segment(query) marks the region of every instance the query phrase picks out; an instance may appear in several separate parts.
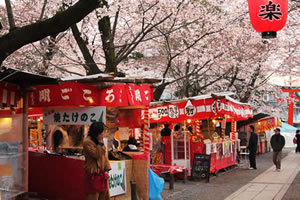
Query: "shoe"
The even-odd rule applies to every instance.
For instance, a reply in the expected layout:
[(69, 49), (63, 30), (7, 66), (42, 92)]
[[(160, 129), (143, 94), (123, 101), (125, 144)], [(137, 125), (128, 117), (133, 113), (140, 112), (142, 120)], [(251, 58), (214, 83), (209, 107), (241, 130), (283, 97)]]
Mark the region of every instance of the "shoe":
[(254, 170), (256, 168), (250, 167), (249, 170)]
[(277, 172), (280, 172), (280, 169), (276, 169)]

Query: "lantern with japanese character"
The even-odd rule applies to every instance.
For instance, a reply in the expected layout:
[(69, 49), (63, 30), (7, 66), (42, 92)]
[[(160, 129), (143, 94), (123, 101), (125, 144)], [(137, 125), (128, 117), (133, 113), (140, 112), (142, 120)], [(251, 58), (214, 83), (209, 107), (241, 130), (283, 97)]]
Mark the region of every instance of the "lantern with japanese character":
[(254, 29), (257, 31), (262, 33), (262, 38), (266, 38), (267, 39), (276, 37), (276, 32), (282, 29), (285, 25), (287, 20), (288, 8), (288, 0), (248, 0), (248, 4), (251, 23)]

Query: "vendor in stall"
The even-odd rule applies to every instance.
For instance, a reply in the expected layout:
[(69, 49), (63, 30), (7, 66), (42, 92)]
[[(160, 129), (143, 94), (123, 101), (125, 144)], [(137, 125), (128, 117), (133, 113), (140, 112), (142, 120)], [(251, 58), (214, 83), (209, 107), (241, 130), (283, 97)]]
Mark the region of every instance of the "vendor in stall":
[(135, 138), (133, 137), (129, 137), (128, 144), (123, 148), (123, 152), (139, 152), (139, 151), (137, 147), (137, 142)]
[(69, 146), (69, 139), (67, 131), (66, 132), (67, 127), (65, 126), (57, 126), (53, 131), (53, 139), (52, 148), (54, 152), (59, 153), (64, 153), (60, 148), (62, 147)]

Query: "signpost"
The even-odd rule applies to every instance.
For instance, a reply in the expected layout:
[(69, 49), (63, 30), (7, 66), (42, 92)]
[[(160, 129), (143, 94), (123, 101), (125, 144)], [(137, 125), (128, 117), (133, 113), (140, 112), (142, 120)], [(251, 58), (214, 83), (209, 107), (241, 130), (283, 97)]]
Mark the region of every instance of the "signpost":
[(210, 167), (210, 163), (211, 157), (212, 156), (203, 154), (196, 153), (195, 152), (194, 157), (192, 171), (192, 177), (194, 178), (198, 178), (207, 179), (207, 182), (209, 182)]

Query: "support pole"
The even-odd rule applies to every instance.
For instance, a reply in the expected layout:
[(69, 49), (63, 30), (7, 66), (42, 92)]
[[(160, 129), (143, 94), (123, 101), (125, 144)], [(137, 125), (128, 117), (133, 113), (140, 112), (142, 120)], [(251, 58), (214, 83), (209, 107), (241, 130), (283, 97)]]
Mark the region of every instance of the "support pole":
[(24, 169), (23, 174), (24, 172), (23, 177), (24, 191), (27, 192), (28, 192), (28, 94), (25, 88), (23, 88), (24, 93), (23, 94), (23, 107), (22, 126), (22, 139), (23, 137), (22, 144), (24, 156), (23, 159), (23, 165)]

